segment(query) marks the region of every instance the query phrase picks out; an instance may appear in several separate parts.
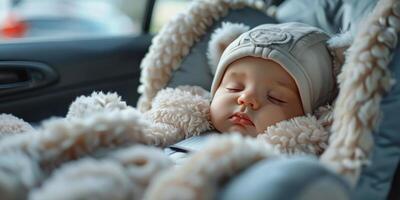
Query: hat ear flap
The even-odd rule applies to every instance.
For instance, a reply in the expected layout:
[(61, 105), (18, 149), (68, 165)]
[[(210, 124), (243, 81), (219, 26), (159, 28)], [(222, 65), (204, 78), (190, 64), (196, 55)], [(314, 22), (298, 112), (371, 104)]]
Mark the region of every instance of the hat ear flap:
[(340, 34), (335, 35), (328, 40), (328, 48), (332, 55), (333, 63), (333, 72), (335, 77), (338, 78), (337, 76), (340, 74), (341, 68), (343, 66), (347, 52), (348, 49), (352, 43), (354, 38), (353, 35), (353, 31), (349, 30), (351, 31), (344, 32)]
[(343, 65), (344, 65), (347, 52), (349, 48), (353, 41), (353, 35), (352, 31), (348, 31), (333, 36), (327, 41), (328, 45), (328, 49), (331, 55), (332, 59), (332, 71), (335, 81), (335, 88), (333, 92), (331, 93), (332, 95), (329, 99), (333, 102), (335, 98), (336, 100), (337, 95), (339, 92), (339, 87), (338, 85), (343, 81), (341, 76), (341, 70)]
[(340, 63), (343, 64), (346, 51), (350, 46), (352, 43), (354, 39), (354, 34), (352, 30), (350, 30), (333, 36), (327, 41), (328, 43), (329, 50), (334, 51), (338, 57)]
[(214, 75), (219, 61), (222, 54), (226, 47), (238, 37), (243, 33), (249, 30), (251, 28), (241, 23), (239, 23), (223, 22), (221, 27), (217, 29), (212, 33), (211, 38), (208, 44), (208, 48), (207, 52), (208, 62), (211, 69), (212, 74)]

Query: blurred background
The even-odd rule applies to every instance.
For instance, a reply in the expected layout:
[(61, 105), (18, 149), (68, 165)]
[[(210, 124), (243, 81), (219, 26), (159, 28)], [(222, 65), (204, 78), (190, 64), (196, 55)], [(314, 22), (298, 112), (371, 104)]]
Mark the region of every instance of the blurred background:
[[(146, 5), (148, 0), (0, 0), (0, 42), (36, 39), (46, 40), (56, 38), (58, 39), (75, 37), (114, 36), (141, 34), (141, 28), (145, 15)], [(155, 33), (172, 17), (187, 7), (191, 0), (157, 0), (154, 6), (152, 18), (150, 25), (150, 32)]]

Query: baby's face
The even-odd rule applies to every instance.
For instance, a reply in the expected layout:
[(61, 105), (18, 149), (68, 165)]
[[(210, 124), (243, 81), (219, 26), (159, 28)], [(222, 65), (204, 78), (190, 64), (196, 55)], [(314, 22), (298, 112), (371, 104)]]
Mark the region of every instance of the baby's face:
[(304, 115), (300, 98), (296, 83), (288, 73), (277, 63), (273, 61), (254, 57), (244, 57), (230, 64), (224, 75), (211, 103), (211, 120), (215, 128), (221, 132), (226, 132), (237, 131), (245, 135), (255, 136), (265, 131), (267, 127), (280, 121), (289, 119), (298, 116)]

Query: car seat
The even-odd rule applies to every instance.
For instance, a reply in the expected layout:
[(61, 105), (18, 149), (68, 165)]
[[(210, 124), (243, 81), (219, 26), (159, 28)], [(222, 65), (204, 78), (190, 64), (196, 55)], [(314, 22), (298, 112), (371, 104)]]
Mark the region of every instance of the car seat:
[[(394, 189), (399, 182), (399, 177), (395, 173), (399, 174), (400, 142), (400, 126), (397, 122), (397, 112), (400, 108), (400, 85), (391, 81), (400, 76), (400, 59), (397, 58), (400, 52), (397, 39), (400, 28), (400, 3), (393, 0), (382, 0), (378, 5), (371, 1), (365, 4), (375, 11), (369, 16), (361, 15), (359, 10), (363, 7), (354, 3), (353, 11), (357, 9), (359, 19), (364, 26), (373, 28), (356, 30), (356, 37), (346, 56), (346, 62), (339, 77), (340, 89), (334, 110), (334, 122), (329, 147), (319, 160), (302, 157), (291, 159), (281, 159), (265, 162), (259, 162), (228, 182), (220, 191), (218, 197), (222, 199), (381, 199), (399, 199), (400, 195)], [(212, 74), (206, 57), (207, 45), (211, 34), (223, 21), (240, 22), (252, 27), (264, 23), (277, 23), (286, 19), (294, 20), (297, 18), (286, 18), (282, 15), (277, 19), (267, 15), (267, 9), (271, 10), (268, 4), (262, 1), (197, 1), (185, 15), (195, 15), (203, 10), (214, 10), (212, 15), (203, 19), (198, 28), (192, 29), (177, 24), (189, 24), (194, 22), (183, 21), (191, 17), (177, 17), (166, 25), (154, 39), (149, 51), (142, 63), (141, 85), (138, 90), (141, 95), (137, 107), (142, 111), (148, 110), (155, 95), (161, 88), (183, 85), (196, 85), (208, 90), (211, 86)], [(326, 13), (325, 7), (311, 6), (308, 12)], [(180, 33), (194, 31), (191, 38), (182, 37)], [(298, 18), (297, 20), (315, 25), (320, 24)], [(286, 1), (282, 4), (286, 6), (297, 1)], [(326, 31), (333, 32), (339, 30), (336, 26)], [(216, 5), (228, 5), (229, 11)], [(323, 28), (329, 27), (329, 23), (324, 23)], [(370, 95), (362, 95), (359, 91), (363, 91)], [(293, 10), (292, 15), (298, 15), (297, 11)], [(367, 8), (363, 13), (370, 13)], [(168, 48), (178, 46), (183, 48)]]

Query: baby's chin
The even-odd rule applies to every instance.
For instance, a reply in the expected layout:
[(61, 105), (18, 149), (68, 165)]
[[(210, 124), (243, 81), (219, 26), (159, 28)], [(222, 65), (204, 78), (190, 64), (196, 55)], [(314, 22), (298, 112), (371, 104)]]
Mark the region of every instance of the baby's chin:
[(256, 137), (258, 135), (256, 129), (255, 131), (255, 127), (244, 127), (240, 125), (233, 125), (229, 127), (228, 128), (226, 131), (220, 131), (223, 132), (239, 132), (241, 135), (246, 136)]

